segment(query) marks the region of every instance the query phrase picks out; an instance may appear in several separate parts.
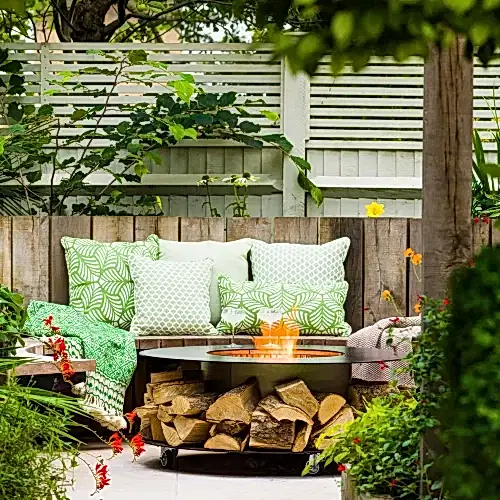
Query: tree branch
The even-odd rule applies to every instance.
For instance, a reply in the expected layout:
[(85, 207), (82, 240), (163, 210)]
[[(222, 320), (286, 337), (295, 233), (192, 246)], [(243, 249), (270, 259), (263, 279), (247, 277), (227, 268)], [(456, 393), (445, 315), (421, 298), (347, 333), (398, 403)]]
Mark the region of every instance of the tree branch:
[[(72, 30), (77, 31), (76, 27), (71, 23), (66, 14), (68, 13), (66, 7), (63, 8), (67, 11), (63, 12), (57, 0), (50, 0), (53, 7), (57, 12), (62, 19)], [(61, 39), (61, 35), (64, 40), (60, 40), (67, 42), (71, 41), (63, 34), (62, 25), (58, 17), (59, 16), (54, 16), (54, 22), (56, 26), (56, 30), (59, 38)], [(59, 30), (58, 28), (59, 25)]]

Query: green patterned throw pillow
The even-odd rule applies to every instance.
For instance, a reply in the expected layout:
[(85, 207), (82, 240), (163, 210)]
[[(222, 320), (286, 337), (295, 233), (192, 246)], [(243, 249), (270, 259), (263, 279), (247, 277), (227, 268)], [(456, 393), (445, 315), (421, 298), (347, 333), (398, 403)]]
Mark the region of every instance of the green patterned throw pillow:
[[(300, 329), (300, 335), (317, 335), (348, 336), (352, 329), (345, 321), (344, 305), (348, 290), (348, 285), (346, 281), (333, 282), (323, 285), (271, 283), (264, 283), (252, 281), (236, 282), (225, 276), (219, 276), (219, 288), (222, 310), (226, 308), (244, 309), (246, 313), (245, 319), (237, 328), (238, 332), (245, 332), (249, 334), (260, 334), (260, 323), (258, 316), (260, 309), (278, 309), (285, 314), (291, 312), (292, 308), (296, 309), (295, 316)], [(231, 332), (231, 326), (223, 321), (216, 326), (220, 333), (227, 334)]]
[(148, 241), (103, 243), (92, 240), (63, 237), (61, 242), (65, 250), (69, 279), (69, 287), (70, 305), (76, 310), (86, 315), (93, 320), (106, 322), (118, 328), (128, 329), (134, 314), (134, 305), (133, 282), (130, 274), (129, 259), (132, 255), (138, 255), (157, 261), (159, 252), (157, 241), (153, 240)]

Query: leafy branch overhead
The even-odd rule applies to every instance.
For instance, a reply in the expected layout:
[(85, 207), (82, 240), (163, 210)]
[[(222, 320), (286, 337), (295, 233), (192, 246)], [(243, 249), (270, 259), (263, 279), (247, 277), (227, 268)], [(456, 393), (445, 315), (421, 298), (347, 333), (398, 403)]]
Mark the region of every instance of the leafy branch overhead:
[[(340, 73), (346, 64), (351, 64), (356, 71), (364, 68), (372, 56), (393, 56), (400, 62), (412, 56), (426, 56), (430, 44), (449, 46), (459, 34), (466, 39), (468, 56), (472, 56), (474, 47), (482, 62), (486, 64), (492, 59), (500, 41), (500, 0), (396, 0), (375, 2), (366, 0), (275, 0), (260, 3), (258, 17), (262, 26), (278, 29), (275, 40), (277, 51), (287, 55), (293, 68), (303, 69), (312, 74), (323, 56), (329, 55), (333, 73)], [(299, 33), (283, 35), (283, 30), (288, 30), (286, 14), (293, 8), (298, 19), (310, 24)]]
[[(293, 146), (283, 134), (266, 134), (260, 125), (252, 121), (252, 116), (259, 115), (274, 123), (280, 119), (276, 113), (261, 108), (266, 102), (246, 100), (234, 92), (218, 93), (206, 93), (190, 74), (170, 72), (166, 63), (148, 61), (146, 52), (139, 50), (122, 55), (105, 54), (99, 51), (91, 51), (96, 57), (113, 63), (108, 69), (89, 67), (79, 72), (61, 72), (50, 82), (49, 94), (68, 94), (75, 91), (96, 97), (97, 104), (83, 108), (75, 108), (71, 116), (59, 116), (49, 104), (37, 108), (16, 103), (16, 96), (26, 92), (21, 63), (7, 61), (7, 51), (0, 52), (0, 70), (12, 73), (8, 84), (1, 84), (6, 89), (0, 96), (8, 105), (6, 119), (11, 123), (0, 143), (0, 189), (8, 192), (13, 183), (18, 189), (11, 192), (23, 202), (17, 204), (31, 214), (39, 210), (51, 214), (66, 214), (68, 198), (77, 195), (87, 197), (87, 202), (73, 205), (71, 213), (109, 215), (123, 212), (126, 205), (123, 193), (111, 186), (124, 183), (139, 183), (154, 164), (161, 165), (163, 160), (158, 150), (174, 145), (183, 140), (214, 139), (235, 141), (253, 148), (262, 148), (266, 145), (276, 147), (296, 165), (299, 183), (313, 198), (318, 205), (323, 201), (322, 192), (307, 177), (310, 166), (306, 160), (292, 154)], [(118, 92), (118, 85), (136, 83), (151, 88), (155, 86), (155, 99), (153, 103), (139, 103), (131, 105), (113, 105), (111, 97)], [(98, 90), (86, 86), (82, 82), (84, 75), (95, 75), (107, 76), (113, 82), (109, 87)], [(112, 179), (108, 186), (97, 190), (89, 184), (89, 176), (97, 172), (110, 174)], [(104, 125), (104, 116), (112, 110), (128, 113), (128, 118), (115, 125)], [(141, 202), (144, 212), (161, 210), (159, 197), (144, 195)], [(50, 173), (50, 193), (43, 194), (32, 184), (42, 180), (42, 171)], [(7, 198), (1, 209), (11, 214), (16, 205)], [(61, 155), (62, 148), (80, 151), (78, 156)], [(69, 126), (78, 134), (63, 137), (63, 129)], [(97, 147), (97, 141), (106, 141), (106, 147)], [(1, 182), (9, 184), (9, 188), (1, 187)], [(126, 71), (133, 66), (134, 72)]]

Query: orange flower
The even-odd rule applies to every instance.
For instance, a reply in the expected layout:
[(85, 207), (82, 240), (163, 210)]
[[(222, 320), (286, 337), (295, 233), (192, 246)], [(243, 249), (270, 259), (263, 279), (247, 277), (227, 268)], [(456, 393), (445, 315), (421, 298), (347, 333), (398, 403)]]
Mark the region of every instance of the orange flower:
[(138, 457), (139, 456), (146, 451), (144, 447), (145, 445), (141, 435), (140, 434), (136, 434), (130, 441), (130, 445), (134, 454), (134, 456)]
[(388, 302), (392, 299), (392, 295), (390, 291), (386, 289), (381, 294), (382, 299), (383, 299)]
[(343, 472), (347, 470), (347, 467), (343, 464), (339, 464), (337, 468), (337, 469), (339, 472)]
[(113, 451), (113, 455), (119, 454), (123, 452), (123, 439), (119, 434), (115, 432), (110, 438), (109, 440), (109, 444)]
[(413, 265), (417, 266), (422, 264), (422, 254), (418, 253), (416, 254), (414, 254), (411, 258)]
[(134, 411), (127, 413), (124, 415), (131, 427), (133, 425), (137, 416), (136, 412)]
[(108, 466), (101, 463), (97, 463), (96, 466), (94, 475), (96, 483), (96, 490), (101, 490), (106, 486), (110, 484), (110, 478), (107, 476), (108, 472)]
[(420, 302), (417, 302), (414, 306), (414, 311), (417, 313), (421, 313), (422, 306)]
[(407, 248), (404, 252), (404, 257), (409, 258), (413, 257), (415, 254), (414, 250), (411, 248)]

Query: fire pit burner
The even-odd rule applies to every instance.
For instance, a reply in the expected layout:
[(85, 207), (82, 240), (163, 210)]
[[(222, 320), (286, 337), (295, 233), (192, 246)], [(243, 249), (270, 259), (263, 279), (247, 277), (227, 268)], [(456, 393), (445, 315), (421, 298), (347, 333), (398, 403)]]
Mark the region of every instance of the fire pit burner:
[(208, 351), (207, 354), (219, 356), (243, 358), (273, 359), (290, 358), (320, 358), (338, 356), (343, 356), (342, 352), (330, 350), (308, 349), (296, 349), (289, 353), (279, 352), (272, 348), (264, 349), (248, 349), (239, 348), (227, 350), (229, 349)]

